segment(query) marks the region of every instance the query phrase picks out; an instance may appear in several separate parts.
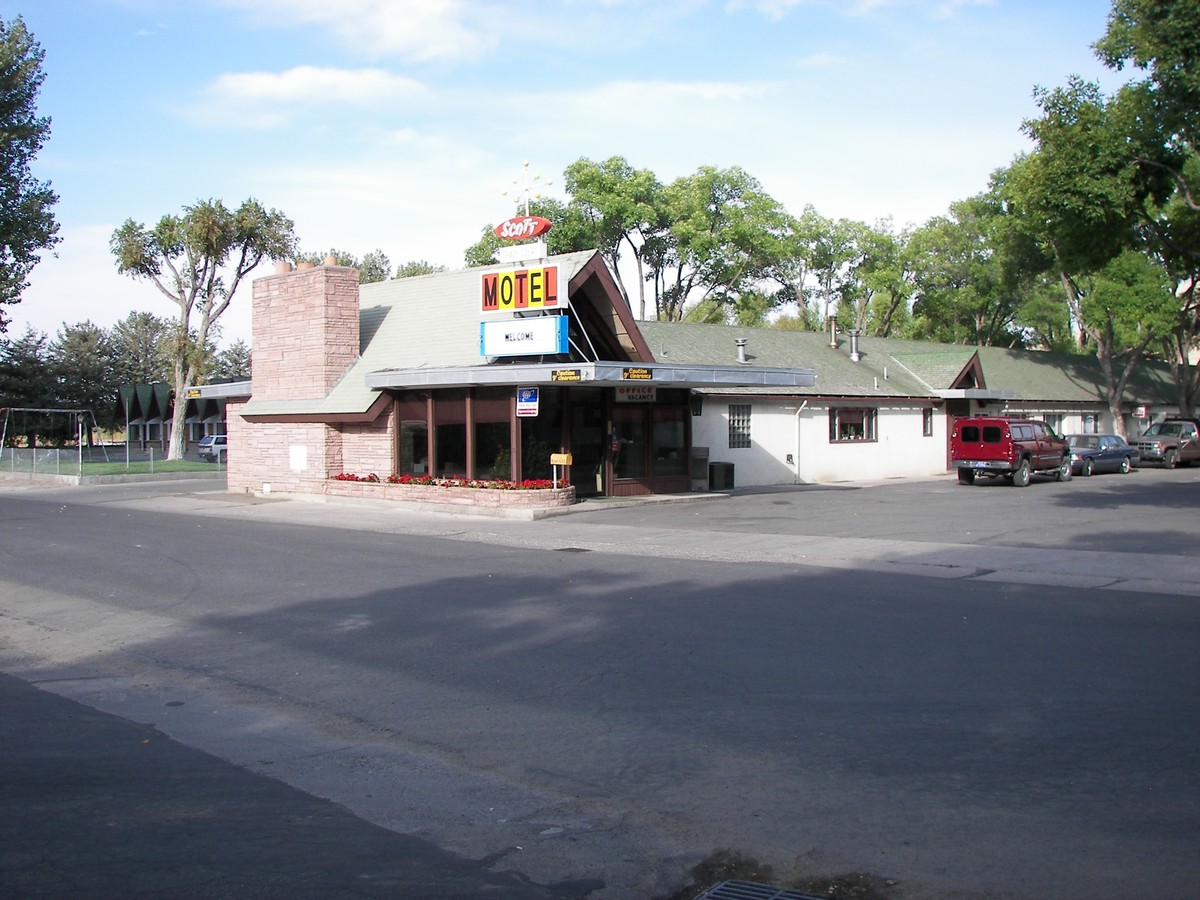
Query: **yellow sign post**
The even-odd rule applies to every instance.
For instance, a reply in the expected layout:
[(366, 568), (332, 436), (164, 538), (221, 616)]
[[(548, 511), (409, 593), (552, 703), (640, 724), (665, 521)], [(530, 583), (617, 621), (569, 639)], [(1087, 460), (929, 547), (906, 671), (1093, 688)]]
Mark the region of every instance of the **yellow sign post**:
[(559, 485), (559, 467), (569, 467), (572, 465), (573, 457), (571, 453), (554, 453), (550, 455), (550, 462), (552, 466), (553, 476), (553, 487), (557, 489)]

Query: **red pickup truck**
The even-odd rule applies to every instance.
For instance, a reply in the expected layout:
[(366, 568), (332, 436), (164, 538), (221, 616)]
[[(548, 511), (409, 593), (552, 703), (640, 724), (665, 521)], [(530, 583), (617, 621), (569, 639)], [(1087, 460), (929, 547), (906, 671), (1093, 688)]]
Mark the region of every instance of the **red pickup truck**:
[(1029, 484), (1033, 473), (1053, 474), (1060, 482), (1071, 478), (1071, 455), (1068, 443), (1043, 421), (1001, 416), (973, 416), (955, 420), (951, 437), (951, 456), (960, 484), (972, 484), (978, 475), (1001, 477), (1015, 485), (1023, 487)]

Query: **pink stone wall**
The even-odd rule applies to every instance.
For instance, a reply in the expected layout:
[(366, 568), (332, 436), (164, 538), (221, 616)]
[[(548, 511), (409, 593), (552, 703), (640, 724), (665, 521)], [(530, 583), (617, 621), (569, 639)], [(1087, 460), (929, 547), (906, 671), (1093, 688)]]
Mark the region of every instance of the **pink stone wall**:
[(227, 421), (231, 448), (236, 444), (238, 451), (236, 456), (231, 450), (227, 481), (230, 491), (259, 492), (268, 483), (272, 492), (321, 493), (328, 476), (341, 471), (341, 440), (335, 429), (321, 423), (304, 423), (246, 422), (231, 402), (227, 407)]
[(405, 485), (353, 482), (331, 480), (326, 483), (324, 493), (329, 496), (358, 499), (373, 499), (400, 502), (427, 503), (474, 508), (478, 510), (499, 509), (548, 509), (572, 506), (576, 501), (575, 488), (571, 486), (556, 489), (530, 490), (501, 490), (481, 488), (466, 488), (431, 485)]
[(337, 471), (330, 471), (330, 475), (345, 473), (364, 475), (374, 473), (384, 478), (396, 471), (395, 452), (396, 431), (395, 426), (396, 419), (394, 408), (390, 406), (388, 411), (381, 415), (375, 422), (365, 424), (349, 423), (339, 426), (342, 444), (342, 468)]
[(253, 399), (259, 401), (322, 399), (357, 358), (360, 350), (358, 272), (351, 267), (322, 266), (257, 279), (253, 286), (253, 361), (252, 384)]

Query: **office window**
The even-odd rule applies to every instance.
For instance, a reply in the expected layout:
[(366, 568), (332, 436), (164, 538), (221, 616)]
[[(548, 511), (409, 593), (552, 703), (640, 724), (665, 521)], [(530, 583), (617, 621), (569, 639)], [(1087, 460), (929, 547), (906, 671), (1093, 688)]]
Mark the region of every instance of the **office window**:
[(730, 449), (751, 448), (751, 404), (730, 404), (728, 408), (729, 422), (729, 432), (728, 445)]
[(922, 411), (922, 435), (928, 437), (933, 435), (933, 424), (934, 414), (932, 408), (924, 408)]
[(834, 408), (829, 410), (829, 442), (855, 442), (876, 440), (876, 425), (877, 411), (873, 409), (845, 408)]

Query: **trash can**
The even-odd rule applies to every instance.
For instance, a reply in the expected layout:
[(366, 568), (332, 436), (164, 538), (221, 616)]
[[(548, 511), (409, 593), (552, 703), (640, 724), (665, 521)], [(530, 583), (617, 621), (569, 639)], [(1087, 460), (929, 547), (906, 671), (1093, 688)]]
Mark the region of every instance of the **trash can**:
[(734, 464), (725, 462), (715, 462), (709, 464), (709, 484), (710, 490), (728, 490), (734, 488)]

